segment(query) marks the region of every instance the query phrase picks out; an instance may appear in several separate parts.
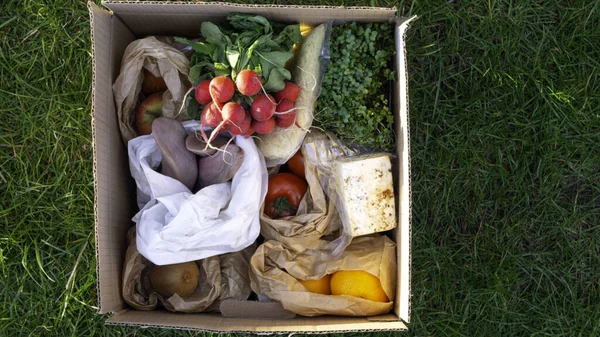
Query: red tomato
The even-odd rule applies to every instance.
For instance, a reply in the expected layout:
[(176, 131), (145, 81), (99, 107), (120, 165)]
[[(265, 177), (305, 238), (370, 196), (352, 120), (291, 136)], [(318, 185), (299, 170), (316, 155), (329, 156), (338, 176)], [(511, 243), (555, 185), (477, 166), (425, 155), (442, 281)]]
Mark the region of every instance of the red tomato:
[(264, 213), (271, 218), (275, 219), (296, 214), (298, 206), (307, 190), (308, 186), (307, 182), (303, 179), (291, 173), (279, 173), (269, 177), (267, 194), (265, 200)]
[(301, 150), (299, 150), (288, 160), (287, 165), (291, 172), (304, 179), (305, 179), (305, 172), (304, 159)]

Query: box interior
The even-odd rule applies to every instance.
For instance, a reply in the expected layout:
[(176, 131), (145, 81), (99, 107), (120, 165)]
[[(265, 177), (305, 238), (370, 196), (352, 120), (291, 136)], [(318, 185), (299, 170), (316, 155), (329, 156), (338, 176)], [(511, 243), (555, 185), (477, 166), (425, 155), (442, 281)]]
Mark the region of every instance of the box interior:
[(404, 51), (404, 34), (410, 19), (396, 19), (395, 9), (381, 8), (361, 8), (247, 5), (216, 3), (137, 3), (121, 1), (103, 3), (112, 13), (89, 2), (92, 31), (93, 71), (92, 118), (92, 133), (94, 154), (96, 241), (99, 313), (116, 313), (107, 322), (117, 324), (195, 329), (210, 331), (315, 332), (389, 330), (405, 330), (410, 317), (410, 183), (408, 133), (408, 104), (405, 57), (403, 53), (397, 57), (398, 80), (394, 89), (397, 98), (393, 100), (396, 115), (397, 155), (399, 171), (397, 200), (399, 228), (392, 233), (398, 245), (398, 282), (393, 314), (369, 318), (359, 317), (296, 317), (292, 319), (262, 320), (224, 317), (212, 314), (182, 314), (163, 311), (131, 311), (121, 296), (121, 273), (126, 247), (125, 234), (132, 224), (131, 218), (136, 212), (134, 181), (130, 178), (126, 150), (121, 140), (112, 91), (112, 84), (118, 75), (122, 56), (127, 45), (135, 39), (149, 35), (165, 35), (194, 36), (198, 34), (201, 22), (207, 19), (215, 21), (223, 20), (227, 14), (232, 12), (259, 13), (271, 20), (284, 22), (301, 21), (313, 24), (320, 23), (329, 19), (378, 22), (392, 20), (397, 21), (396, 38), (397, 50)]

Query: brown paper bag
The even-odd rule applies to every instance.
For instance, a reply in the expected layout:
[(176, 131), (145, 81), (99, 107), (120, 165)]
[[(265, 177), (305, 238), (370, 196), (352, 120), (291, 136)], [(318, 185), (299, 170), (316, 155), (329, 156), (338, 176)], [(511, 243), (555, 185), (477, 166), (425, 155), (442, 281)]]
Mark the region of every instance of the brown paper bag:
[[(261, 209), (261, 235), (267, 240), (275, 240), (280, 242), (290, 249), (297, 252), (301, 252), (307, 249), (317, 249), (322, 243), (319, 242), (322, 237), (326, 236), (332, 239), (341, 227), (341, 221), (333, 201), (328, 198), (324, 191), (319, 179), (318, 173), (315, 167), (305, 160), (305, 174), (308, 184), (308, 188), (307, 192), (299, 205), (296, 215), (286, 217), (279, 219), (272, 219), (264, 214), (263, 209)], [(307, 135), (304, 143), (310, 142), (327, 136), (316, 130)]]
[(113, 86), (113, 90), (122, 138), (126, 145), (130, 139), (137, 137), (139, 134), (135, 127), (135, 113), (143, 79), (143, 68), (145, 68), (155, 76), (163, 76), (168, 89), (163, 95), (163, 116), (182, 120), (186, 118), (185, 114), (178, 114), (183, 103), (186, 93), (192, 85), (188, 75), (189, 71), (189, 60), (182, 52), (170, 45), (172, 39), (161, 37), (160, 41), (154, 35), (146, 38), (133, 41), (126, 49), (122, 60), (120, 72)]
[[(271, 240), (258, 247), (250, 262), (250, 276), (252, 290), (258, 294), (280, 302), (285, 309), (300, 315), (308, 316), (327, 315), (354, 316), (370, 316), (388, 313), (392, 309), (393, 302), (382, 303), (345, 295), (324, 295), (309, 292), (298, 280), (319, 279), (328, 274), (332, 274), (339, 270), (363, 270), (379, 278), (382, 286), (389, 299), (393, 300), (395, 296), (396, 274), (396, 262), (395, 243), (386, 236), (367, 236), (354, 238), (352, 242), (338, 258), (320, 249), (314, 249), (297, 252), (289, 250), (283, 243)], [(325, 241), (318, 241), (322, 249), (329, 243)]]
[(136, 246), (136, 240), (135, 227), (132, 227), (126, 236), (129, 243), (123, 269), (123, 296), (125, 301), (134, 308), (140, 310), (152, 310), (156, 308), (159, 302), (169, 311), (184, 312), (218, 311), (220, 302), (224, 300), (245, 300), (250, 296), (251, 292), (248, 270), (249, 260), (256, 247), (253, 245), (239, 252), (210, 257), (196, 262), (200, 270), (200, 278), (199, 285), (194, 294), (184, 299), (176, 294), (169, 298), (165, 298), (153, 290), (150, 282), (148, 273), (152, 264), (139, 253)]

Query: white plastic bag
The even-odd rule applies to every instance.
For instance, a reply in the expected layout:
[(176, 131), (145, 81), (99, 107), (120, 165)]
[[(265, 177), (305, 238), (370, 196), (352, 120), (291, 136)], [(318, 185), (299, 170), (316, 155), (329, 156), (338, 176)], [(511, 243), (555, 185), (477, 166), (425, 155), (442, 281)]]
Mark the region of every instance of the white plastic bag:
[[(261, 204), (266, 194), (268, 178), (265, 161), (252, 139), (237, 136), (234, 141), (244, 152), (244, 159), (242, 165), (230, 182), (208, 186), (193, 194), (181, 183), (156, 171), (162, 159), (162, 155), (152, 135), (134, 138), (128, 143), (129, 151), (130, 171), (136, 182), (138, 195), (137, 201), (141, 211), (133, 217), (137, 230), (137, 244), (139, 252), (154, 264), (161, 265), (193, 261), (220, 254), (239, 251), (251, 245), (259, 235), (260, 229), (259, 217)], [(200, 126), (195, 120), (182, 123), (187, 131), (198, 130)]]

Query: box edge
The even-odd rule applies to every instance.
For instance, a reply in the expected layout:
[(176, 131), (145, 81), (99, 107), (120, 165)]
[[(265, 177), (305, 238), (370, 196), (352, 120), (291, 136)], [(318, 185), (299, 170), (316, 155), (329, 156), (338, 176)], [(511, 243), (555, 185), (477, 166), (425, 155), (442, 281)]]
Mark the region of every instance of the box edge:
[(94, 202), (94, 223), (95, 245), (96, 267), (96, 282), (98, 313), (102, 314), (106, 313), (103, 308), (101, 300), (100, 288), (99, 250), (98, 217), (98, 207), (97, 158), (97, 150), (95, 142), (96, 136), (95, 120), (94, 118), (95, 114), (96, 94), (95, 96), (97, 79), (96, 74), (96, 61), (95, 38), (94, 19), (95, 11), (103, 10), (91, 0), (88, 0), (87, 4), (90, 22), (90, 34), (92, 66), (92, 81), (91, 104), (90, 114), (91, 120), (92, 155), (93, 178)]
[(188, 327), (167, 325), (134, 323), (112, 321), (112, 317), (105, 321), (107, 325), (118, 326), (138, 327), (143, 328), (155, 328), (171, 330), (193, 331), (210, 333), (229, 334), (235, 333), (269, 335), (280, 335), (285, 334), (289, 335), (298, 334), (305, 334), (309, 335), (318, 334), (334, 334), (354, 332), (387, 332), (396, 331), (400, 332), (404, 331), (408, 331), (408, 327), (403, 322), (397, 321), (402, 325), (397, 328), (371, 329), (355, 329), (333, 330), (312, 331), (294, 330), (287, 330), (265, 331), (257, 329), (253, 330), (219, 330), (207, 329)]
[[(398, 60), (398, 71), (402, 70), (404, 73), (403, 79), (399, 79), (398, 88), (398, 96), (405, 101), (400, 104), (401, 121), (406, 131), (402, 134), (404, 146), (402, 153), (402, 162), (406, 162), (406, 170), (405, 174), (402, 178), (402, 184), (407, 186), (407, 214), (400, 214), (402, 221), (406, 223), (407, 227), (400, 236), (407, 236), (402, 241), (407, 243), (407, 247), (402, 249), (401, 257), (403, 259), (401, 267), (407, 270), (406, 284), (400, 284), (400, 311), (398, 315), (401, 320), (410, 324), (412, 289), (411, 291), (412, 245), (412, 194), (411, 181), (410, 128), (408, 83), (408, 71), (406, 53), (406, 34), (411, 25), (408, 25), (418, 17), (415, 15), (409, 17), (401, 18), (397, 28), (396, 50), (402, 50), (403, 54)], [(401, 283), (403, 279), (400, 277)]]
[(397, 9), (396, 6), (392, 7), (350, 6), (330, 6), (326, 5), (320, 6), (316, 5), (298, 5), (276, 4), (242, 4), (219, 1), (208, 2), (200, 1), (129, 1), (125, 0), (121, 1), (112, 1), (109, 0), (101, 2), (103, 6), (113, 9), (109, 5), (138, 5), (142, 4), (147, 5), (173, 5), (196, 6), (218, 6), (236, 8), (274, 8), (287, 7), (298, 8), (321, 9), (339, 9), (362, 10), (370, 10), (387, 11), (396, 13)]
[[(408, 274), (409, 278), (408, 283), (409, 290), (408, 297), (408, 312), (406, 318), (398, 317), (406, 322), (410, 322), (410, 287), (411, 263), (412, 259), (410, 255), (411, 235), (411, 219), (412, 207), (410, 179), (410, 138), (409, 125), (407, 125), (407, 140), (405, 143), (408, 153), (408, 170), (406, 173), (409, 179), (408, 190), (409, 199), (408, 216), (408, 240), (409, 249), (408, 266)], [(95, 65), (94, 34), (93, 20), (94, 10), (104, 11), (112, 15), (111, 11), (105, 10), (91, 1), (88, 1), (88, 5), (90, 18), (92, 49), (92, 99), (91, 103), (92, 127), (92, 139), (95, 139), (94, 112), (94, 95), (96, 82)], [(357, 6), (353, 7), (337, 6), (290, 6), (300, 8), (320, 8), (347, 9), (392, 10), (396, 11), (396, 8), (370, 7), (363, 7)], [(404, 56), (403, 54), (406, 81), (405, 90), (405, 96), (400, 96), (406, 98), (406, 106), (407, 122), (409, 121), (408, 116), (408, 76), (406, 60), (406, 49), (403, 47)], [(98, 312), (102, 314), (108, 312), (103, 310), (100, 299), (99, 276), (99, 265), (96, 266), (97, 280)], [(143, 4), (192, 4), (197, 5), (200, 3), (148, 1)], [(276, 8), (284, 5), (240, 5), (238, 6), (231, 6), (235, 8), (248, 6), (260, 8)], [(94, 152), (93, 166), (94, 182), (94, 191), (97, 192), (96, 167), (96, 153)], [(142, 4), (141, 2), (131, 1), (103, 1), (102, 5), (115, 3), (136, 4)], [(401, 39), (404, 40), (404, 36), (408, 27), (408, 23), (417, 17), (413, 16), (402, 23), (404, 26)], [(98, 261), (98, 237), (97, 226), (95, 226), (96, 244), (96, 261)], [(396, 330), (378, 330), (362, 329), (360, 330), (346, 330), (349, 331), (401, 331), (404, 329)], [(94, 201), (94, 216), (97, 218), (98, 211), (95, 192)], [(156, 325), (158, 327), (175, 328), (170, 326), (164, 326)], [(109, 323), (117, 325), (128, 325), (121, 323)], [(211, 4), (225, 4), (220, 2), (215, 2)], [(308, 333), (303, 331), (296, 331), (299, 333)], [(326, 332), (314, 332), (317, 333), (328, 333)], [(94, 148), (94, 141), (91, 146)], [(93, 5), (96, 9), (91, 9)], [(293, 331), (283, 331), (294, 333)], [(341, 332), (339, 331), (330, 331), (333, 332)], [(274, 334), (278, 332), (271, 332)]]

